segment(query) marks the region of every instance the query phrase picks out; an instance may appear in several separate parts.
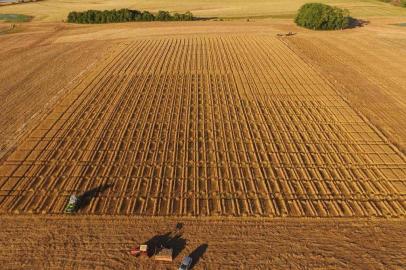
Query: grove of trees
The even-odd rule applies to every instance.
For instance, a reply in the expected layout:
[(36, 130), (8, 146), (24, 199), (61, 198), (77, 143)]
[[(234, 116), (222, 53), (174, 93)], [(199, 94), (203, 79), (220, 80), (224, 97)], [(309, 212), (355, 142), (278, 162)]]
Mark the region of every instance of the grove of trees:
[(318, 3), (309, 3), (303, 5), (299, 10), (297, 15), (295, 19), (295, 23), (300, 26), (311, 29), (316, 30), (333, 30), (349, 28), (353, 19), (349, 15), (349, 11), (341, 8), (329, 6), (329, 5)]
[(89, 10), (81, 12), (76, 12), (74, 11), (69, 13), (66, 21), (70, 23), (91, 24), (113, 23), (120, 22), (145, 21), (191, 21), (195, 19), (190, 11), (182, 14), (176, 13), (172, 14), (167, 11), (160, 11), (156, 14), (146, 11), (141, 12), (137, 10), (123, 9), (117, 10), (106, 10), (102, 11), (98, 10)]

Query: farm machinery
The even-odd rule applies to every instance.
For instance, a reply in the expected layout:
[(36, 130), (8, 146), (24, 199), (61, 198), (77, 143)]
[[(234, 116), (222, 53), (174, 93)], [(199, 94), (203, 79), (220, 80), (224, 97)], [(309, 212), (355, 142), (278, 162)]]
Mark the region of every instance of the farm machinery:
[(162, 245), (154, 246), (150, 244), (142, 244), (134, 247), (130, 250), (130, 254), (133, 256), (138, 257), (153, 257), (155, 260), (160, 261), (164, 261), (171, 262), (173, 259), (173, 249), (169, 247)]
[(130, 254), (136, 257), (140, 257), (146, 256), (155, 258), (153, 260), (171, 262), (173, 261), (174, 248), (176, 247), (177, 243), (182, 236), (181, 227), (177, 226), (175, 230), (167, 233), (163, 235), (158, 235), (143, 244), (138, 245), (130, 250)]
[(181, 237), (183, 233), (181, 224), (177, 224), (176, 228), (174, 231), (170, 232), (165, 235), (161, 237), (161, 241), (155, 246), (154, 259), (158, 261), (163, 261), (172, 262), (173, 258), (174, 248), (179, 244), (177, 244), (181, 238)]
[(280, 37), (287, 37), (291, 36), (296, 35), (296, 33), (290, 32), (289, 32), (285, 34), (278, 33), (277, 36)]
[(66, 213), (70, 213), (70, 214), (75, 212), (78, 208), (80, 200), (78, 199), (80, 198), (75, 195), (71, 195), (69, 199), (69, 201), (66, 207), (64, 212)]
[(148, 256), (148, 245), (146, 244), (143, 244), (136, 246), (132, 249), (131, 248), (130, 254), (136, 257), (141, 256)]

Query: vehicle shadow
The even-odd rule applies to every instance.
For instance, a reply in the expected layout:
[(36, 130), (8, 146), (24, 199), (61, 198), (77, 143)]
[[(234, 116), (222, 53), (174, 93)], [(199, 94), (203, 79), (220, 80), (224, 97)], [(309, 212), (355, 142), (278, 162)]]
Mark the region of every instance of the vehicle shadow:
[(186, 239), (182, 238), (182, 236), (180, 235), (174, 237), (167, 243), (168, 247), (173, 249), (173, 259), (175, 259), (181, 252), (186, 246)]
[(149, 246), (148, 252), (148, 256), (151, 257), (154, 255), (156, 249), (160, 249), (165, 246), (165, 245), (170, 239), (171, 232), (167, 232), (167, 233), (160, 235), (156, 235), (144, 243)]
[(173, 259), (175, 259), (181, 252), (186, 246), (186, 239), (183, 238), (181, 233), (175, 233), (171, 231), (161, 235), (156, 235), (149, 240), (144, 243), (149, 246), (148, 252), (148, 256), (151, 257), (155, 254), (156, 251), (161, 249), (164, 248), (171, 248), (173, 251)]
[(90, 204), (91, 200), (108, 189), (114, 185), (111, 184), (104, 184), (97, 187), (87, 191), (82, 194), (78, 196), (79, 201), (78, 205), (77, 210), (83, 209), (84, 208)]
[(190, 269), (193, 269), (196, 264), (197, 264), (199, 260), (203, 255), (206, 251), (208, 247), (208, 244), (202, 244), (193, 251), (190, 253), (189, 257), (193, 258), (192, 259), (192, 263), (190, 267)]

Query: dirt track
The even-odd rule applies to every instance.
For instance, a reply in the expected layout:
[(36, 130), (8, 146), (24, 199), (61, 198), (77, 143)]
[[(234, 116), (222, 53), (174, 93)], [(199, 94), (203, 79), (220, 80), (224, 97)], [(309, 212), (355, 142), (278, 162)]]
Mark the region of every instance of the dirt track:
[[(325, 219), (321, 220), (297, 219), (275, 219), (266, 221), (257, 219), (208, 220), (204, 219), (144, 218), (103, 217), (99, 216), (65, 217), (0, 216), (0, 263), (4, 269), (131, 269), (174, 269), (184, 257), (200, 246), (206, 244), (207, 248), (193, 269), (270, 269), (401, 269), (406, 263), (406, 245), (404, 239), (405, 221), (378, 221)], [(174, 229), (178, 221), (184, 223), (184, 232), (182, 239), (186, 240), (186, 245), (183, 250), (184, 241), (180, 241), (177, 250), (178, 255), (173, 263), (161, 264), (149, 259), (136, 259), (128, 255), (129, 249), (137, 243), (149, 240), (153, 236), (166, 233)]]

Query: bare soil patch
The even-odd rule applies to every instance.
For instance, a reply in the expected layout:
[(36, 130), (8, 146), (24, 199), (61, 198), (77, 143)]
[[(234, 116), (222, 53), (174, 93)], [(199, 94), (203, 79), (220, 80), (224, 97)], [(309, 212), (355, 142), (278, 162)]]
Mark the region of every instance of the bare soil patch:
[[(5, 269), (73, 269), (105, 268), (114, 269), (173, 269), (179, 265), (183, 257), (205, 244), (204, 252), (199, 254), (198, 260), (193, 269), (248, 269), (252, 268), (267, 269), (400, 269), (406, 264), (405, 258), (406, 248), (404, 241), (405, 221), (385, 221), (329, 219), (318, 220), (312, 219), (276, 219), (270, 220), (234, 219), (228, 220), (218, 219), (133, 218), (92, 216), (76, 217), (46, 216), (3, 216), (0, 220), (0, 262)], [(182, 237), (186, 242), (185, 247), (180, 250), (173, 263), (158, 263), (151, 258), (135, 258), (129, 255), (129, 250), (135, 245), (173, 230), (177, 223), (182, 223), (184, 232)]]

